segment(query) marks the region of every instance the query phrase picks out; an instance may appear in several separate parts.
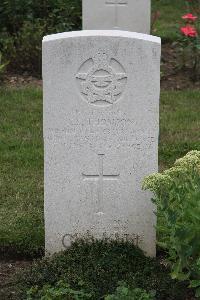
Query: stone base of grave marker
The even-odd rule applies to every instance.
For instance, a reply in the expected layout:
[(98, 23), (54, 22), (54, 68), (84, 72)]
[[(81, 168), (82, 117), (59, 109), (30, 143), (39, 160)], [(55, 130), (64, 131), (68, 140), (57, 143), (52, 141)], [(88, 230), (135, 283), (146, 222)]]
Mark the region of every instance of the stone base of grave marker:
[(144, 250), (147, 255), (155, 256), (156, 242), (154, 206), (151, 202), (151, 194), (141, 189), (142, 181), (145, 176), (157, 170), (158, 164), (159, 93), (160, 69), (160, 38), (151, 36), (122, 31), (83, 31), (52, 35), (45, 37), (43, 41), (43, 73), (44, 95), (44, 131), (45, 177), (45, 229), (46, 251), (52, 253), (62, 250), (69, 246), (74, 239), (84, 237), (106, 238), (130, 240)]

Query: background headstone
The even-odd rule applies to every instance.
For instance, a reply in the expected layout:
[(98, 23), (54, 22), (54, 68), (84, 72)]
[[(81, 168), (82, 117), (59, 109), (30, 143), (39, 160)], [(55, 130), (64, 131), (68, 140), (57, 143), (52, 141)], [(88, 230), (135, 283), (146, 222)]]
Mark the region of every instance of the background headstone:
[(136, 32), (150, 34), (151, 12), (151, 0), (82, 0), (83, 12), (83, 29), (88, 30), (100, 30), (98, 29), (107, 30), (114, 29), (131, 31)]
[(108, 237), (113, 239), (120, 238), (131, 240), (145, 251), (147, 255), (154, 256), (156, 247), (155, 222), (154, 207), (151, 202), (151, 193), (140, 190), (143, 177), (157, 171), (158, 163), (159, 94), (160, 70), (160, 39), (156, 37), (123, 31), (83, 31), (52, 35), (45, 37), (43, 41), (43, 73), (44, 95), (44, 134), (45, 156), (45, 206), (46, 250), (51, 253), (64, 249), (76, 238), (92, 236), (96, 238)]

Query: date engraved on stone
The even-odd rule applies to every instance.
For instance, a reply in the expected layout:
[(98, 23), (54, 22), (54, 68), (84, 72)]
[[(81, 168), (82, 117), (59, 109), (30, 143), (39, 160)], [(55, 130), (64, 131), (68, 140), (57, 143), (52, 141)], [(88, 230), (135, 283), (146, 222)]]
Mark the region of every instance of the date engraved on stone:
[(76, 76), (77, 81), (79, 89), (81, 93), (84, 98), (89, 104), (101, 106), (106, 106), (111, 105), (117, 101), (121, 96), (125, 88), (127, 81), (127, 76), (125, 70), (121, 64), (115, 59), (111, 57), (103, 51), (99, 51), (98, 53), (91, 58), (85, 61), (81, 66)]

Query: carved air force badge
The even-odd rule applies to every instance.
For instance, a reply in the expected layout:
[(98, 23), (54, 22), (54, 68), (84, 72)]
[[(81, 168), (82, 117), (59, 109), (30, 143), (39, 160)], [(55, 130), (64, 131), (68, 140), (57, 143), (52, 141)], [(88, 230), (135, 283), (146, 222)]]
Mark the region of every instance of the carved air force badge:
[(127, 81), (127, 76), (125, 71), (122, 65), (118, 61), (102, 51), (103, 52), (99, 52), (91, 58), (85, 61), (81, 66), (76, 76), (78, 83), (79, 89), (81, 93), (84, 98), (89, 104), (103, 106), (107, 105), (111, 105), (117, 101), (121, 96), (125, 88)]

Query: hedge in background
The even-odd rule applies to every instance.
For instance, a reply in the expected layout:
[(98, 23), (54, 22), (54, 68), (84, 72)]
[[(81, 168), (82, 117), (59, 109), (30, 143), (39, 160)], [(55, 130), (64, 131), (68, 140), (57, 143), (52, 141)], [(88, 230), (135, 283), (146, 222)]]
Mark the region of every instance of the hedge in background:
[(2, 0), (0, 3), (0, 50), (3, 54), (5, 60), (9, 60), (9, 67), (13, 70), (18, 70), (32, 72), (36, 74), (41, 74), (41, 43), (43, 35), (65, 31), (78, 30), (81, 28), (81, 0), (42, 0), (44, 1), (36, 0)]

